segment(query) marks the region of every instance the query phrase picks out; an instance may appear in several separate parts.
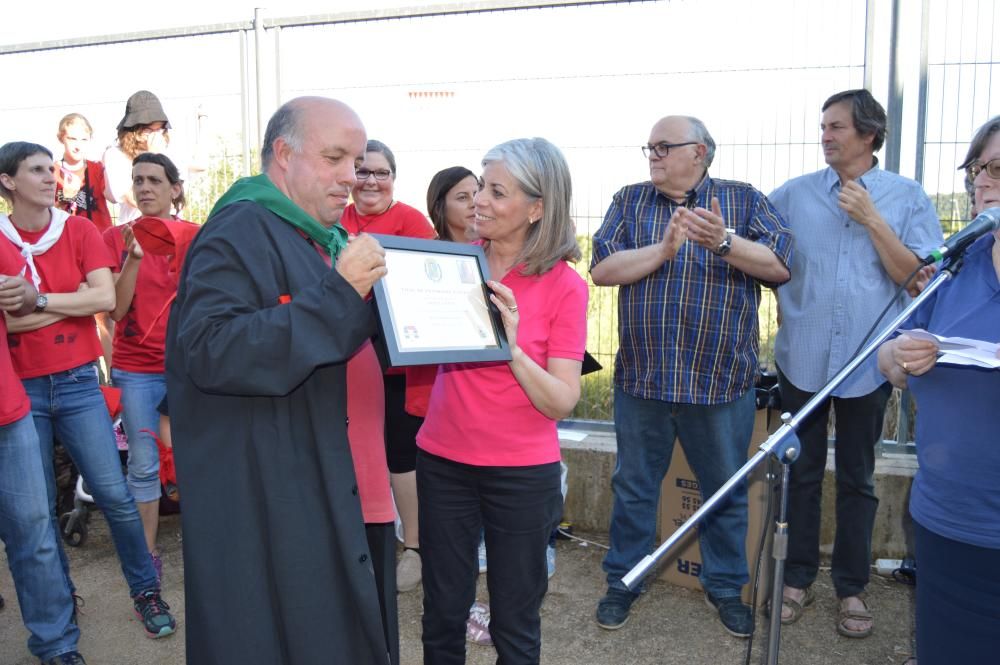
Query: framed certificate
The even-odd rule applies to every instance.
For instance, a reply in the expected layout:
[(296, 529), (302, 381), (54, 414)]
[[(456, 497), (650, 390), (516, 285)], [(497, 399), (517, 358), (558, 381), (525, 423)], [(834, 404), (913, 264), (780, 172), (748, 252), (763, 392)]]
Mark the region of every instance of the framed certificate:
[(489, 299), (489, 271), (482, 248), (477, 245), (386, 235), (372, 234), (386, 251), (387, 275), (375, 283), (373, 290), (381, 332), (390, 366), (401, 366), (465, 362), (510, 361), (511, 355), (499, 312)]

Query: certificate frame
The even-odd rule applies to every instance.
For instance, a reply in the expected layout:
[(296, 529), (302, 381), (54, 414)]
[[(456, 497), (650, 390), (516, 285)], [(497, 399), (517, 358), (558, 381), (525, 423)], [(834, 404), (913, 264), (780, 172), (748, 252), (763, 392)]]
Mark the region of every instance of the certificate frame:
[(378, 234), (371, 234), (385, 250), (388, 274), (374, 284), (373, 291), (379, 328), (389, 366), (396, 367), (464, 362), (487, 362), (510, 361), (512, 357), (499, 311), (489, 298), (491, 291), (487, 285), (491, 275), (481, 245)]

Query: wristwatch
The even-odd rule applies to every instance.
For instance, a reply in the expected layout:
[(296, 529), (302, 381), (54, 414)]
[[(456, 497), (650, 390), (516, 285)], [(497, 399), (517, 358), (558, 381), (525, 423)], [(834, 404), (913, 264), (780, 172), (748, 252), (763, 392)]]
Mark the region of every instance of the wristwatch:
[(727, 231), (725, 238), (723, 240), (713, 252), (718, 256), (724, 257), (732, 250), (732, 233)]
[(40, 312), (44, 311), (48, 304), (48, 299), (45, 294), (39, 293), (36, 298), (36, 302), (34, 312)]

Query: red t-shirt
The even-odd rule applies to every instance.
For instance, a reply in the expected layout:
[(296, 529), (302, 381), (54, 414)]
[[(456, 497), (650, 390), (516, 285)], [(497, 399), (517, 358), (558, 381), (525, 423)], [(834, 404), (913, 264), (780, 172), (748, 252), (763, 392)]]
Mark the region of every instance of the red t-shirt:
[[(93, 316), (70, 317), (31, 332), (10, 334), (8, 338), (14, 367), (20, 379), (32, 378), (70, 369), (95, 360), (102, 353)], [(47, 252), (32, 257), (40, 278), (39, 293), (75, 293), (88, 274), (97, 269), (113, 266), (99, 232), (92, 222), (82, 217), (70, 216), (58, 241)], [(24, 241), (31, 243), (37, 242), (48, 227), (38, 231), (17, 230)], [(8, 240), (2, 239), (5, 244), (13, 246)]]
[[(30, 412), (30, 402), (26, 394), (22, 383), (14, 370), (8, 347), (8, 337), (5, 317), (0, 312), (0, 426), (6, 426), (22, 418)], [(0, 243), (0, 275), (11, 276), (19, 275), (25, 264), (25, 260), (10, 242), (5, 240)]]
[[(177, 290), (179, 276), (172, 271), (173, 256), (152, 254), (147, 252), (141, 260), (132, 302), (124, 317), (116, 324), (113, 343), (112, 365), (116, 368), (135, 373), (163, 373), (166, 330), (170, 307)], [(103, 239), (110, 251), (110, 258), (114, 263), (112, 270), (118, 274), (123, 266), (127, 253), (121, 227), (114, 227), (104, 232)], [(193, 223), (176, 220), (196, 228)]]
[[(347, 392), (348, 437), (353, 461), (364, 522), (370, 524), (393, 522), (396, 514), (389, 481), (384, 434), (385, 406), (384, 387), (380, 364), (371, 341), (367, 340), (348, 361), (346, 369)], [(312, 243), (323, 260), (332, 268), (332, 259), (321, 247)], [(309, 238), (300, 230), (300, 235)]]
[(386, 211), (380, 214), (372, 215), (363, 215), (359, 214), (354, 203), (350, 204), (345, 210), (340, 221), (346, 230), (352, 234), (367, 233), (393, 235), (429, 239), (436, 239), (436, 231), (424, 215), (416, 209), (404, 203), (397, 202)]
[[(559, 461), (560, 455), (556, 421), (544, 415), (533, 405), (506, 362), (442, 365), (433, 387), (425, 421), (417, 436), (417, 446), (429, 453), (465, 464), (480, 466), (529, 466)], [(500, 281), (514, 292), (520, 315), (517, 341), (522, 350), (544, 369), (550, 357), (583, 361), (586, 343), (588, 290), (585, 281), (567, 264), (561, 261), (542, 276), (523, 276), (514, 268)]]
[(422, 418), (426, 416), (432, 388), (440, 365), (419, 365), (405, 367), (406, 384), (405, 389), (405, 412), (411, 415)]
[(369, 524), (392, 522), (395, 518), (395, 509), (390, 488), (385, 448), (384, 427), (385, 412), (384, 389), (380, 365), (372, 343), (368, 341), (347, 361), (347, 396), (348, 436), (356, 475), (364, 522)]

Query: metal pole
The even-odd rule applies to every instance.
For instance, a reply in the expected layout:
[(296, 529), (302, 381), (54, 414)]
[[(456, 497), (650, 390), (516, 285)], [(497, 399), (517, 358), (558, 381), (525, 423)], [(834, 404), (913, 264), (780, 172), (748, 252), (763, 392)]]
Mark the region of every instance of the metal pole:
[(262, 8), (255, 8), (254, 12), (255, 54), (255, 72), (256, 86), (255, 97), (257, 114), (256, 145), (262, 145), (265, 122), (264, 114), (263, 93), (263, 48), (265, 37)]
[(901, 26), (900, 21), (901, 4), (900, 0), (893, 0), (892, 7), (889, 68), (889, 83), (887, 111), (887, 126), (885, 152), (885, 169), (895, 173), (899, 173), (900, 163), (902, 125), (903, 87), (903, 78), (900, 72), (900, 56), (901, 52), (900, 39)]
[(864, 79), (863, 86), (868, 92), (872, 90), (874, 50), (875, 12), (876, 0), (867, 0), (866, 5), (865, 44), (864, 69)]
[(774, 561), (774, 572), (772, 582), (771, 612), (767, 654), (767, 665), (777, 665), (780, 642), (781, 616), (781, 610), (783, 603), (783, 595), (785, 564), (787, 558), (788, 536), (787, 511), (790, 471), (790, 463), (784, 462), (782, 466), (782, 475), (778, 518), (775, 524), (775, 531), (772, 543), (772, 557)]
[(248, 78), (247, 30), (239, 30), (240, 56), (241, 114), (242, 128), (241, 140), (242, 144), (242, 163), (241, 176), (248, 177), (251, 173), (251, 150), (249, 108)]
[(280, 107), (282, 103), (281, 80), (280, 40), (282, 27), (277, 26), (273, 28), (274, 40), (274, 56), (275, 78), (275, 108)]
[(923, 184), (927, 117), (928, 89), (928, 76), (929, 28), (930, 12), (929, 8), (930, 0), (923, 0), (922, 9), (919, 78), (918, 107), (915, 168), (914, 179), (919, 183)]

